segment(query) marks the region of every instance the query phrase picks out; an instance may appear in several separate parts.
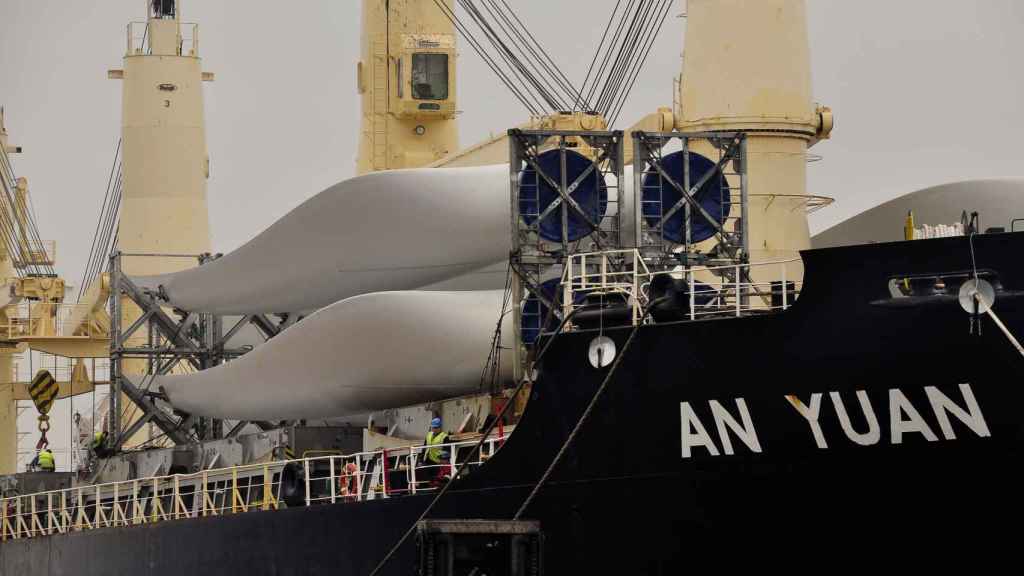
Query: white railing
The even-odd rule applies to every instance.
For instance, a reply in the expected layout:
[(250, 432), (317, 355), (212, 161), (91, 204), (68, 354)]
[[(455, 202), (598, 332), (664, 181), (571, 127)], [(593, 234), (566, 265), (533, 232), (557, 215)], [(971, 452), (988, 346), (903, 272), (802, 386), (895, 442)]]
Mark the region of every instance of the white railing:
[[(148, 22), (134, 21), (127, 24), (127, 55), (147, 55), (151, 53), (151, 37)], [(178, 29), (178, 45), (177, 50), (179, 56), (197, 56), (199, 47), (199, 31), (198, 24), (181, 22)]]
[[(431, 446), (412, 446), (346, 455), (338, 454), (315, 455), (299, 459), (92, 485), (0, 498), (0, 540), (19, 539), (111, 527), (140, 525), (165, 521), (280, 509), (288, 506), (354, 502), (405, 496), (438, 489), (442, 481), (460, 467), (480, 440), (479, 439)], [(482, 465), (501, 447), (504, 437), (492, 437), (484, 441), (479, 452), (469, 463), (470, 467)], [(443, 463), (427, 463), (425, 455), (430, 449), (438, 449), (447, 455)]]
[[(633, 324), (651, 321), (643, 310), (654, 299), (649, 289), (656, 276), (667, 275), (677, 281), (685, 279), (688, 300), (687, 315), (690, 320), (712, 317), (735, 316), (786, 310), (796, 301), (802, 288), (802, 262), (800, 258), (751, 263), (741, 263), (713, 266), (678, 267), (673, 270), (650, 272), (637, 249), (576, 254), (570, 257), (563, 272), (561, 296), (563, 319), (595, 303), (585, 298), (596, 294), (606, 298), (617, 297), (631, 308)], [(574, 329), (571, 321), (566, 329)]]
[[(72, 317), (88, 305), (82, 304), (60, 303), (39, 304), (41, 303), (24, 299), (17, 304), (7, 308), (8, 321), (0, 326), (0, 332), (7, 339), (16, 339), (30, 336), (67, 337), (73, 336), (76, 329), (81, 323), (73, 324)], [(108, 337), (109, 335), (93, 329), (92, 325), (87, 325), (84, 336), (95, 337)]]
[(647, 302), (647, 295), (643, 288), (651, 275), (639, 252), (633, 249), (574, 254), (567, 260), (562, 279), (562, 304), (563, 318), (567, 318), (576, 310), (584, 305), (583, 300), (587, 295), (598, 294), (607, 297), (622, 298), (630, 306), (634, 324), (642, 320), (644, 308)]

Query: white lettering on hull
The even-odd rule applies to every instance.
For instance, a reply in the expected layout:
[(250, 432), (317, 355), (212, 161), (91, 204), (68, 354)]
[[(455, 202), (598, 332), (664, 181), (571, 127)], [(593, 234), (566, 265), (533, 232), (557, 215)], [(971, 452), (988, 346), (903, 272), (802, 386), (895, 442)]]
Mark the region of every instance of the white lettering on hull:
[[(695, 448), (703, 448), (712, 456), (735, 454), (733, 439), (738, 439), (752, 453), (762, 453), (762, 448), (750, 411), (744, 398), (735, 398), (738, 418), (717, 400), (708, 400), (708, 406), (718, 438), (713, 438), (698, 416), (690, 402), (682, 402), (680, 406), (682, 430), (682, 458), (691, 458)], [(969, 384), (959, 384), (962, 402), (952, 399), (933, 385), (924, 388), (932, 414), (944, 440), (957, 440), (951, 416), (980, 438), (990, 437), (991, 433), (981, 408)], [(889, 443), (900, 446), (909, 435), (918, 434), (930, 443), (941, 440), (931, 426), (901, 389), (888, 389)], [(865, 390), (856, 390), (855, 394), (867, 429), (863, 432), (855, 429), (842, 395), (836, 391), (829, 392), (828, 396), (839, 426), (848, 440), (860, 446), (875, 446), (882, 440), (881, 427), (875, 410)], [(793, 394), (784, 398), (806, 422), (818, 449), (828, 449), (830, 445), (822, 424), (829, 418), (824, 407), (824, 393), (812, 393), (807, 404)]]
[[(716, 400), (708, 401), (724, 454), (729, 455), (735, 454), (730, 432), (753, 452), (757, 453), (761, 452), (761, 446), (749, 411), (743, 398), (737, 398), (736, 402), (740, 417), (739, 421), (724, 407)], [(720, 451), (688, 401), (680, 404), (682, 431), (682, 458), (690, 458), (694, 448), (704, 447), (712, 457), (720, 455)]]

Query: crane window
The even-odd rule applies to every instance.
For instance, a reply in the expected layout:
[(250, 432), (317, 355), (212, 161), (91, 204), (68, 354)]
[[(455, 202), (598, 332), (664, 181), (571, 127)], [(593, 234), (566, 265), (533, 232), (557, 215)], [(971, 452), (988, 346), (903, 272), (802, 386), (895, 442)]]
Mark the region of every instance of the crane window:
[(412, 55), (412, 94), (415, 99), (424, 100), (443, 100), (448, 98), (448, 54), (419, 53)]

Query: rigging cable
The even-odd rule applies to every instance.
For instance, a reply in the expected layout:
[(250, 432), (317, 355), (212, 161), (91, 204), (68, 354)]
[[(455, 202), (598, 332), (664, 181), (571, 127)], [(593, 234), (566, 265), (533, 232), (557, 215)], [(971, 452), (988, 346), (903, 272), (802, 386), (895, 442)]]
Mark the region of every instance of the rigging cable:
[[(501, 30), (508, 39), (510, 44), (517, 49), (522, 58), (516, 57), (516, 66), (525, 70), (523, 62), (531, 68), (536, 75), (530, 72), (530, 82), (538, 86), (541, 91), (549, 97), (549, 104), (554, 101), (556, 109), (562, 109), (565, 105), (562, 95), (558, 94), (555, 88), (567, 91), (563, 85), (555, 78), (553, 84), (550, 77), (545, 77), (544, 71), (552, 74), (538, 54), (531, 47), (519, 31), (511, 22), (508, 17), (493, 0), (482, 0), (484, 7), (491, 15), (494, 20), (498, 30)], [(511, 53), (511, 49), (507, 48), (508, 44), (502, 42), (502, 46)]]
[(474, 50), (510, 91), (532, 115), (536, 116), (540, 115), (540, 111), (535, 102), (531, 102), (527, 95), (516, 86), (504, 71), (485, 50), (469, 29), (447, 5), (441, 0), (434, 0), (435, 4), (470, 44)]
[[(0, 155), (2, 162), (5, 183), (4, 192), (5, 209), (10, 216), (10, 221), (6, 223), (10, 234), (15, 242), (11, 254), (21, 254), (22, 267), (26, 268), (31, 275), (55, 275), (53, 268), (46, 259), (45, 245), (42, 241), (33, 212), (26, 201), (26, 196), (20, 196), (16, 193), (17, 185), (17, 179), (8, 155), (5, 149)], [(37, 260), (36, 255), (42, 255), (44, 259), (41, 263)]]
[[(539, 42), (520, 19), (505, 0), (488, 0), (497, 6), (496, 2), (500, 1), (518, 26), (512, 24), (505, 16), (505, 20), (530, 52), (537, 60), (557, 86), (565, 92), (571, 102), (576, 91), (572, 83)], [(526, 34), (526, 38), (517, 31), (520, 30)]]
[[(459, 467), (428, 504), (425, 509), (370, 573), (370, 576), (376, 576), (399, 549), (408, 539), (421, 521), (430, 513), (437, 503), (445, 494), (457, 478), (461, 476), (463, 472), (479, 451), (498, 423), (502, 421), (509, 409), (515, 402), (504, 402), (504, 403), (496, 418), (495, 417), (482, 433), (480, 438), (467, 457), (463, 459)], [(534, 365), (541, 360), (550, 346), (561, 333), (575, 313), (575, 311), (563, 320), (555, 332), (551, 334), (549, 339), (534, 361)], [(510, 398), (515, 398), (520, 394), (528, 383), (532, 386), (533, 382), (528, 370), (511, 394)]]
[(653, 34), (649, 35), (642, 57), (637, 61), (628, 84), (625, 90), (620, 96), (611, 113), (611, 118), (608, 122), (609, 126), (613, 125), (618, 118), (624, 105), (632, 91), (638, 77), (645, 64), (656, 39), (660, 33), (670, 11), (672, 6), (672, 1), (668, 0), (664, 5), (664, 9), (658, 21), (657, 28), (653, 29)]
[[(610, 60), (612, 54), (624, 29), (628, 14), (631, 10), (636, 0), (628, 0), (612, 38), (608, 44), (600, 66), (588, 91), (586, 101), (592, 102), (598, 88), (602, 82), (601, 78), (605, 76), (605, 70)], [(592, 109), (596, 109), (596, 106), (591, 105)]]
[(632, 60), (643, 32), (646, 28), (651, 12), (654, 0), (645, 3), (641, 1), (637, 8), (626, 35), (614, 62), (612, 69), (599, 97), (597, 107), (603, 115), (607, 115), (611, 101), (621, 88), (623, 77), (629, 64)]
[(616, 4), (609, 19), (597, 49), (588, 68), (587, 73), (576, 97), (574, 101), (573, 110), (576, 110), (582, 103), (589, 112), (591, 109), (589, 101), (581, 101), (583, 92), (590, 79), (595, 64), (601, 52), (609, 30), (622, 0), (616, 0)]
[(548, 106), (548, 111), (559, 110), (562, 106), (556, 95), (552, 94), (542, 82), (531, 73), (500, 37), (476, 6), (472, 0), (458, 0), (485, 35), (491, 44), (518, 77), (522, 81), (533, 87), (537, 94)]
[(538, 493), (547, 482), (554, 470), (560, 462), (578, 434), (583, 425), (589, 418), (598, 401), (602, 396), (607, 387), (633, 342), (642, 324), (638, 322), (634, 326), (620, 353), (616, 358), (608, 373), (594, 394), (583, 413), (547, 468), (532, 490), (513, 517), (514, 521), (519, 520)]
[(105, 214), (110, 197), (114, 180), (115, 170), (120, 175), (118, 159), (120, 156), (122, 141), (120, 138), (115, 151), (115, 156), (108, 179), (108, 184), (101, 207), (100, 216), (97, 220), (86, 268), (83, 274), (77, 301), (81, 301), (81, 296), (89, 286), (86, 284), (92, 282), (91, 269), (93, 260), (95, 256), (104, 214)]

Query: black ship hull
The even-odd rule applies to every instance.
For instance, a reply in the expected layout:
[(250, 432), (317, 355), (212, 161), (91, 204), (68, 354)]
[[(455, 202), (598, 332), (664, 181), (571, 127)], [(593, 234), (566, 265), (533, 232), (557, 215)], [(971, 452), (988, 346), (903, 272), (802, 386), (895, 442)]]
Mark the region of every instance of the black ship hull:
[[(1016, 551), (999, 548), (1001, 525), (1021, 511), (1022, 387), (1019, 381), (1024, 359), (986, 317), (972, 330), (970, 317), (950, 294), (895, 299), (890, 287), (902, 278), (953, 278), (977, 272), (997, 281), (1000, 289), (994, 308), (1012, 333), (1024, 332), (1024, 266), (1024, 233), (974, 237), (974, 264), (967, 237), (807, 251), (804, 255), (805, 285), (795, 306), (780, 314), (645, 326), (635, 331), (630, 327), (605, 330), (623, 358), (566, 456), (523, 516), (542, 523), (545, 574), (676, 574), (711, 561), (728, 569), (789, 564), (828, 569), (882, 560), (886, 550), (928, 554), (914, 557), (930, 564), (973, 554), (989, 559)], [(3, 543), (0, 547), (1, 574), (369, 574), (425, 509), (433, 494), (106, 529)], [(511, 437), (491, 460), (454, 485), (428, 517), (511, 519), (565, 440), (610, 369), (594, 369), (586, 358), (595, 330), (560, 335), (546, 354), (526, 412)], [(387, 564), (381, 574), (416, 574), (416, 548), (410, 539)], [(829, 557), (831, 564), (807, 563)]]

